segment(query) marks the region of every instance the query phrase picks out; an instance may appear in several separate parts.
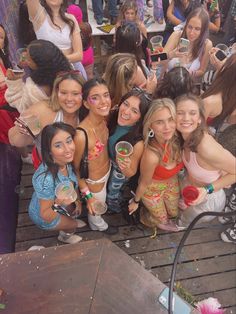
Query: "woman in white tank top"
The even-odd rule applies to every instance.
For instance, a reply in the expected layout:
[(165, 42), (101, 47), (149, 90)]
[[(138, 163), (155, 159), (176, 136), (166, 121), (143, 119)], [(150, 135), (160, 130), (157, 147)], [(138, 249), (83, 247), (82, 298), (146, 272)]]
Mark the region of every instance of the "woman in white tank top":
[(52, 0), (27, 0), (26, 2), (27, 4), (29, 15), (30, 20), (33, 24), (34, 29), (37, 39), (43, 39), (48, 40), (54, 43), (65, 55), (69, 61), (73, 64), (74, 68), (80, 70), (83, 76), (86, 78), (86, 73), (83, 68), (82, 64), (80, 62), (83, 56), (82, 44), (79, 25), (73, 15), (66, 13), (66, 1), (64, 0), (50, 1)]

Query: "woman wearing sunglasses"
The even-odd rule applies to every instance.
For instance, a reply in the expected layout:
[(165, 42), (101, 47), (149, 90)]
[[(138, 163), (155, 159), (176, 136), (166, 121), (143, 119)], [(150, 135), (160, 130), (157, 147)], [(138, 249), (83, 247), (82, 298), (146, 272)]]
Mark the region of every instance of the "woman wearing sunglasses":
[[(115, 212), (121, 212), (124, 198), (122, 191), (126, 185), (128, 186), (132, 178), (137, 174), (141, 157), (143, 152), (144, 146), (142, 133), (143, 131), (143, 119), (149, 107), (151, 100), (149, 96), (142, 90), (138, 88), (133, 88), (132, 90), (123, 96), (118, 107), (111, 112), (108, 125), (110, 135), (108, 142), (109, 153), (112, 164), (111, 172), (108, 183), (107, 196), (106, 202), (110, 211)], [(133, 147), (133, 152), (130, 156), (122, 158), (122, 159), (117, 156), (115, 146), (119, 141), (128, 141)]]
[[(70, 71), (68, 72), (63, 72), (58, 75), (54, 83), (51, 97), (49, 101), (44, 101), (33, 105), (28, 109), (24, 111), (24, 115), (36, 116), (38, 119), (40, 129), (43, 129), (47, 125), (51, 124), (54, 122), (64, 122), (76, 128), (79, 123), (79, 110), (82, 104), (82, 87), (85, 81), (77, 71)], [(23, 147), (34, 143), (34, 139), (25, 128), (21, 121), (15, 123), (16, 125), (9, 130), (9, 138), (11, 145), (18, 147)], [(40, 140), (38, 135), (35, 140), (39, 154), (40, 156)], [(37, 167), (40, 162), (38, 159), (35, 165)]]

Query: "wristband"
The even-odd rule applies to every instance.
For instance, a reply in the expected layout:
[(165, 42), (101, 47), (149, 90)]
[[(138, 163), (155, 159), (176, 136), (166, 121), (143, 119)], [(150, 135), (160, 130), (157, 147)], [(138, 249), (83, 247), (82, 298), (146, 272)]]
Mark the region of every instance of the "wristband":
[(84, 196), (86, 200), (88, 200), (93, 197), (93, 195), (90, 191), (89, 194), (87, 194)]
[(140, 202), (140, 200), (138, 201), (135, 200), (135, 198), (133, 198), (133, 202), (136, 204), (139, 204)]
[(207, 194), (212, 194), (214, 192), (214, 188), (212, 184), (208, 184), (210, 185), (204, 186), (204, 187), (207, 192)]

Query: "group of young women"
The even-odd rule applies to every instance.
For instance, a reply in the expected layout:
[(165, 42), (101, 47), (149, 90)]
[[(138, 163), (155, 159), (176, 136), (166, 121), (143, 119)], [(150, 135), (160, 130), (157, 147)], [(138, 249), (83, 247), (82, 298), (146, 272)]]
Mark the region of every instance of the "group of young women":
[[(156, 227), (164, 230), (177, 231), (187, 226), (198, 213), (205, 211), (222, 211), (225, 205), (225, 194), (223, 189), (235, 183), (235, 157), (218, 143), (210, 134), (206, 126), (206, 119), (211, 118), (213, 126), (217, 129), (223, 124), (233, 124), (235, 119), (234, 98), (235, 90), (230, 84), (222, 89), (221, 82), (231, 75), (235, 75), (232, 69), (236, 66), (235, 54), (228, 58), (221, 66), (211, 86), (200, 99), (197, 95), (193, 80), (203, 75), (210, 59), (214, 58), (216, 51), (210, 54), (212, 43), (207, 37), (209, 18), (204, 9), (200, 7), (189, 13), (183, 30), (174, 32), (163, 49), (168, 55), (168, 71), (159, 82), (155, 75), (150, 75), (147, 63), (141, 61), (141, 55), (134, 50), (135, 42), (138, 48), (145, 44), (146, 35), (141, 22), (136, 25), (126, 17), (127, 21), (118, 25), (115, 39), (117, 52), (108, 59), (103, 78), (94, 78), (87, 81), (81, 64), (82, 48), (77, 21), (65, 12), (64, 1), (52, 2), (47, 0), (38, 3), (36, 8), (31, 0), (27, 2), (30, 17), (38, 39), (29, 44), (24, 53), (24, 61), (30, 70), (29, 78), (23, 83), (22, 74), (14, 74), (10, 68), (6, 71), (7, 84), (4, 101), (17, 108), (20, 113), (29, 116), (37, 116), (41, 132), (34, 137), (22, 120), (18, 120), (8, 133), (10, 145), (20, 148), (34, 144), (33, 155), (36, 171), (33, 177), (34, 192), (29, 208), (29, 216), (35, 224), (44, 230), (59, 230), (58, 240), (67, 243), (76, 243), (83, 239), (74, 232), (86, 224), (79, 217), (85, 203), (88, 213), (88, 223), (91, 229), (111, 234), (118, 232), (116, 227), (109, 225), (97, 211), (98, 203), (108, 208), (110, 212), (122, 212), (126, 207), (131, 215), (140, 207), (140, 222), (149, 227)], [(182, 199), (182, 188), (188, 185), (194, 185), (199, 193), (197, 199), (186, 206)], [(70, 184), (78, 196), (73, 200), (69, 197), (59, 198), (56, 191), (60, 183)], [(116, 144), (122, 140), (132, 144), (132, 155), (121, 157), (117, 155)], [(190, 44), (187, 52), (179, 52), (180, 38), (188, 39)], [(124, 205), (124, 191), (127, 187), (133, 191), (134, 197), (130, 199), (129, 205)], [(123, 42), (124, 38), (129, 38), (130, 32), (134, 35), (135, 40), (124, 48)], [(175, 63), (175, 58), (182, 60), (183, 67), (173, 67), (170, 62)], [(51, 44), (51, 38), (44, 38), (47, 29), (51, 31), (55, 42)], [(144, 206), (139, 207), (141, 200)]]

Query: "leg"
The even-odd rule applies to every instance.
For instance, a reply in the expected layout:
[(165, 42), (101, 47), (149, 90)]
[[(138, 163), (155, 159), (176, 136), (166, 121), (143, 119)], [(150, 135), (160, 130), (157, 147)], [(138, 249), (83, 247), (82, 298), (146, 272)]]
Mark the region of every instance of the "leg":
[(163, 11), (162, 0), (154, 0), (154, 10), (153, 12), (154, 18), (159, 24), (163, 24), (164, 15)]
[(15, 148), (8, 144), (0, 143), (0, 194), (1, 198), (0, 207), (0, 254), (2, 254), (14, 252), (15, 248), (17, 222), (19, 201), (19, 197), (15, 190), (16, 186), (20, 184), (21, 174), (21, 157)]
[(122, 208), (121, 209), (121, 204), (122, 198), (121, 189), (126, 181), (127, 181), (127, 179), (121, 172), (118, 167), (116, 163), (112, 163), (112, 167), (109, 178), (107, 188), (107, 194), (106, 201), (110, 211), (115, 212), (121, 212)]
[(103, 1), (101, 0), (92, 0), (92, 5), (94, 13), (94, 16), (97, 22), (102, 22), (98, 24), (102, 24), (103, 16)]
[[(88, 213), (88, 219), (89, 225), (92, 230), (105, 231), (107, 228), (108, 230), (108, 225), (101, 216), (102, 215), (94, 215), (94, 216)], [(100, 192), (95, 193), (93, 192), (94, 197), (102, 202), (104, 202), (105, 204), (106, 198), (106, 184), (104, 184), (104, 186)]]
[(117, 0), (108, 0), (108, 7), (109, 13), (111, 17), (117, 17), (118, 15), (117, 4)]
[(136, 0), (136, 2), (138, 9), (138, 15), (141, 21), (145, 20), (144, 19), (144, 12), (145, 4), (145, 0)]
[(180, 196), (180, 190), (179, 186), (178, 177), (176, 176), (171, 178), (166, 182), (167, 184), (167, 188), (164, 193), (164, 200), (166, 208), (168, 215), (170, 218), (174, 218), (177, 217), (178, 213), (178, 204)]

